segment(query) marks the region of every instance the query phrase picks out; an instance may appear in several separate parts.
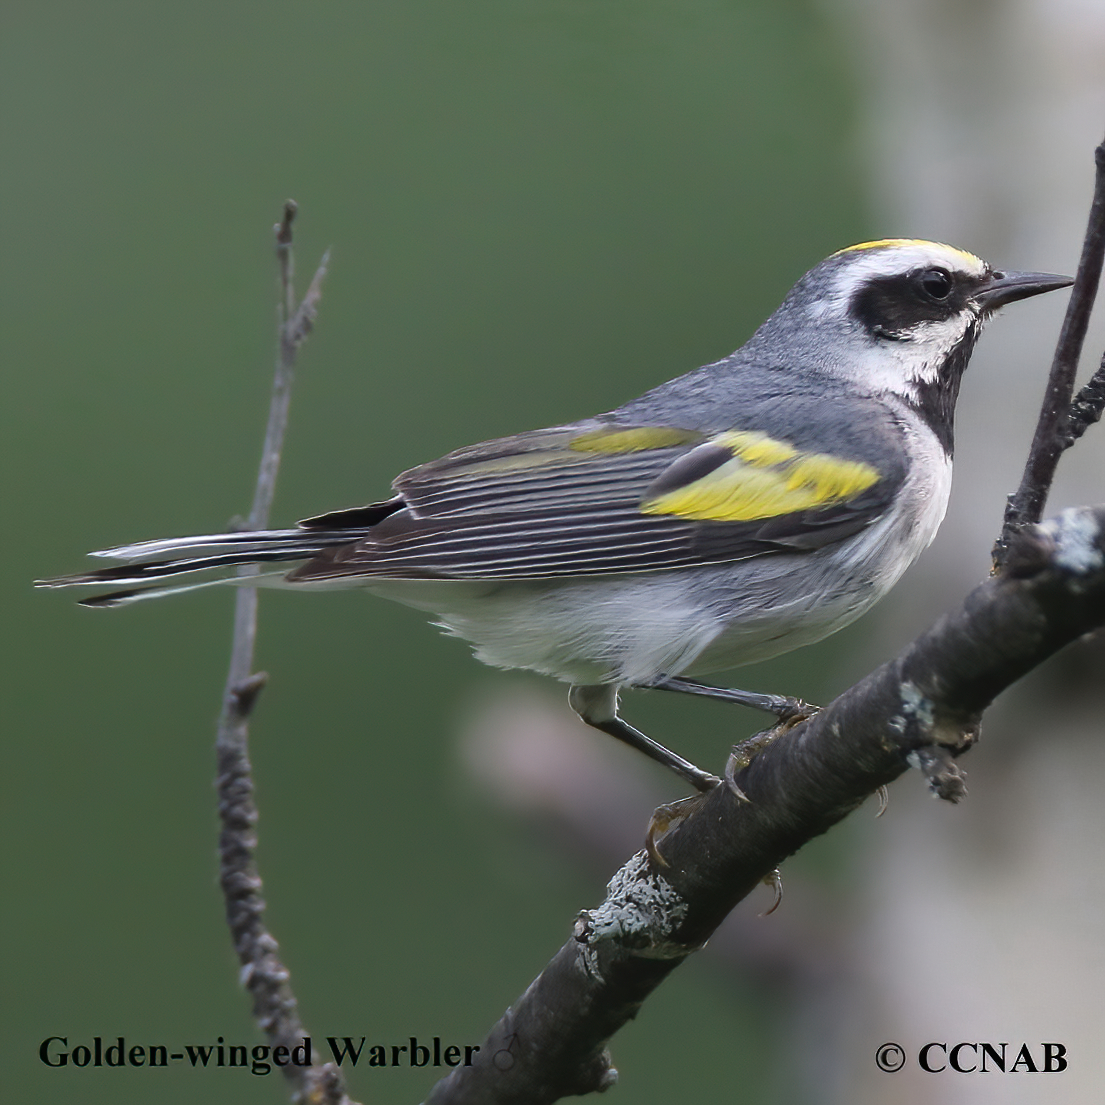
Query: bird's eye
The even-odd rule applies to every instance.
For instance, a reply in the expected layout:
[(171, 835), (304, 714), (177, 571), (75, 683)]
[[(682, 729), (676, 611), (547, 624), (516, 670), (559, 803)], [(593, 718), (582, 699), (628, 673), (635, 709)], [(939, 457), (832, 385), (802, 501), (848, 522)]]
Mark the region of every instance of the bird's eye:
[(934, 268), (926, 271), (919, 280), (923, 289), (933, 299), (942, 300), (946, 299), (952, 290), (952, 280), (948, 272), (942, 269)]

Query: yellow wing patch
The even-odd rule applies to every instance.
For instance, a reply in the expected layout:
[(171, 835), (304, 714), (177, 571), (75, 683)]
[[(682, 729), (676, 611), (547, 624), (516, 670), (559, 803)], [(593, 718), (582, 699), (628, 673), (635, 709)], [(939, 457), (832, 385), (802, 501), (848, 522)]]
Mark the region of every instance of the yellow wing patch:
[(728, 449), (734, 456), (701, 478), (645, 501), (640, 508), (645, 514), (669, 514), (696, 520), (737, 521), (761, 520), (812, 508), (849, 501), (877, 482), (881, 474), (872, 466), (823, 454), (801, 453), (789, 444), (756, 432), (730, 432), (715, 438), (713, 443)]
[(661, 427), (633, 427), (616, 429), (604, 428), (585, 432), (573, 438), (569, 446), (573, 451), (607, 454), (617, 454), (672, 447), (702, 441), (702, 435), (693, 431)]

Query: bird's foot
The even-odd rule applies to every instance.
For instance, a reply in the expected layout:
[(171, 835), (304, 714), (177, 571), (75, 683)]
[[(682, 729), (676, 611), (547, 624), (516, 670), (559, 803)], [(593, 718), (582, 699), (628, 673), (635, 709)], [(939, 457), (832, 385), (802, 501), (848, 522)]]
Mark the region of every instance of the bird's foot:
[[(659, 850), (659, 843), (667, 834), (690, 815), (702, 801), (708, 792), (703, 792), (669, 803), (665, 803), (654, 810), (646, 832), (645, 849), (650, 861), (655, 868), (665, 868), (670, 866)], [(716, 785), (720, 785), (721, 780), (717, 780)]]
[(750, 802), (751, 800), (736, 781), (737, 775), (750, 765), (761, 752), (783, 734), (816, 714), (820, 708), (801, 703), (802, 708), (782, 719), (773, 727), (755, 734), (744, 741), (734, 745), (725, 767), (725, 781), (728, 788), (739, 801)]

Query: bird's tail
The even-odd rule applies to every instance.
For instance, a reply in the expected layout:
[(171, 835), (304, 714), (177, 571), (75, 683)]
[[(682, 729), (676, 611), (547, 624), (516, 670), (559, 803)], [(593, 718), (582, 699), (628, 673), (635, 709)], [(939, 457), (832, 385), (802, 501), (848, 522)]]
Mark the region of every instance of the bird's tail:
[(121, 562), (113, 566), (35, 582), (37, 587), (52, 588), (114, 585), (120, 589), (79, 600), (84, 606), (111, 607), (168, 594), (225, 584), (278, 586), (285, 574), (284, 570), (242, 572), (243, 568), (259, 569), (266, 564), (306, 560), (333, 546), (355, 541), (368, 530), (363, 528), (265, 530), (154, 540), (93, 552), (91, 556)]

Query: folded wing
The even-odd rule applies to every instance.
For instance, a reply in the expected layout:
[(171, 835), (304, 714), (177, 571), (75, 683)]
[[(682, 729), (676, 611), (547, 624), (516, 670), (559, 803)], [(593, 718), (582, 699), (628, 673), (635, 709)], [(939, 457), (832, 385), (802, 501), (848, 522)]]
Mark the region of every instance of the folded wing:
[[(588, 426), (537, 431), (466, 448), (402, 474), (393, 484), (398, 496), (365, 536), (325, 550), (289, 575), (290, 582), (354, 577), (476, 579), (525, 579), (640, 571), (733, 561), (783, 551), (808, 551), (842, 539), (870, 525), (886, 510), (903, 478), (900, 470), (882, 471), (863, 459), (802, 451), (762, 432), (733, 431), (710, 436), (691, 430), (597, 422)], [(345, 516), (351, 524), (360, 519), (357, 509), (308, 520), (302, 525), (333, 528)]]

